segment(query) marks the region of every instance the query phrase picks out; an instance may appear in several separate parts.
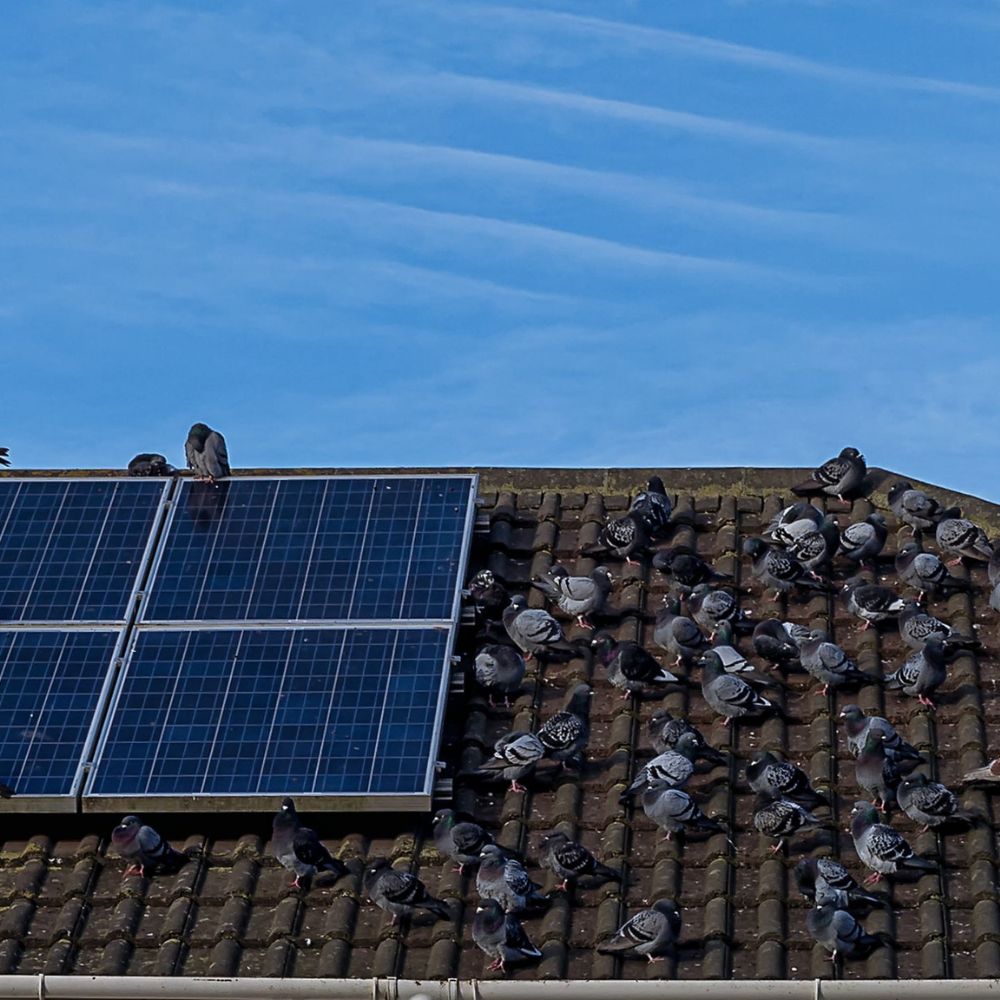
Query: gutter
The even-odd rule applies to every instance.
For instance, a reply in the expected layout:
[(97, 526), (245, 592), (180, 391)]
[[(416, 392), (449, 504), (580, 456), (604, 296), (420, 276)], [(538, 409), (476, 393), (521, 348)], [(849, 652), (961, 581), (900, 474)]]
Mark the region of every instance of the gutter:
[(291, 979), (168, 977), (50, 976), (42, 975), (0, 975), (0, 998), (33, 998), (37, 1000), (250, 1000), (622, 1000), (760, 1000), (889, 1000), (933, 1000), (953, 996), (968, 1000), (1000, 1000), (1000, 979), (956, 980), (856, 980), (668, 981), (467, 980), (425, 981), (390, 978), (356, 979)]

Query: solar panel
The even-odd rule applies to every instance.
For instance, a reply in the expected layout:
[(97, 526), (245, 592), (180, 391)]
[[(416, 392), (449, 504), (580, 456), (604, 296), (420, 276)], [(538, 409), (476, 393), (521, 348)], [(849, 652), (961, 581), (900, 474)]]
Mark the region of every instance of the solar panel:
[(32, 800), (32, 808), (39, 808), (37, 797), (45, 798), (47, 807), (72, 811), (81, 769), (99, 703), (120, 634), (118, 630), (93, 631), (43, 630), (0, 631), (0, 780), (15, 791), (17, 797), (5, 801), (5, 806), (16, 809), (26, 798)]
[(4, 479), (0, 479), (0, 623), (124, 623), (161, 502), (169, 485), (162, 480)]
[(166, 529), (166, 537), (154, 568), (141, 620), (145, 622), (394, 621), (445, 621), (453, 619), (457, 600), (456, 579), (463, 558), (474, 478), (467, 476), (359, 478), (336, 477), (237, 478), (216, 484), (182, 481)]
[(139, 630), (130, 651), (85, 797), (85, 809), (130, 809), (138, 800), (159, 797), (158, 808), (181, 808), (208, 796), (234, 809), (271, 809), (277, 796), (292, 795), (348, 797), (351, 807), (428, 808), (451, 642), (450, 628), (344, 628)]

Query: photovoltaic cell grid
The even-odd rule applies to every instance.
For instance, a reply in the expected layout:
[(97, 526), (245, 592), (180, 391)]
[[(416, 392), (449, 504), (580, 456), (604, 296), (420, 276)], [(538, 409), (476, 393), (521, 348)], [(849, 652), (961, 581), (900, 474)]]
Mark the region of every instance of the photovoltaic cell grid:
[(178, 796), (411, 793), (425, 789), (449, 634), (444, 628), (348, 629), (140, 630), (87, 795)]
[(154, 570), (142, 616), (144, 622), (451, 620), (473, 481), (470, 477), (296, 478), (279, 479), (234, 479), (215, 484), (181, 482), (163, 548)]
[(71, 793), (119, 634), (115, 631), (48, 631), (0, 632), (0, 780), (15, 790), (17, 796), (63, 796)]
[(0, 623), (59, 622), (123, 622), (128, 612), (128, 604), (164, 491), (164, 481), (146, 480), (28, 480), (0, 479)]

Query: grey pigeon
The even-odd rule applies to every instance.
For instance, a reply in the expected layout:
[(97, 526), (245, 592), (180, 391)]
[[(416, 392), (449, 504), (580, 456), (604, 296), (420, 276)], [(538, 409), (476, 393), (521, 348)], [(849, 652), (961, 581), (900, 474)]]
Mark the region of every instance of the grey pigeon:
[(810, 858), (800, 860), (794, 870), (797, 886), (804, 897), (818, 904), (827, 901), (832, 901), (837, 908), (846, 910), (858, 907), (866, 908), (883, 904), (884, 900), (862, 890), (853, 877), (843, 865), (831, 858)]
[(694, 760), (699, 750), (698, 741), (692, 733), (685, 733), (678, 741), (675, 748), (658, 755), (640, 769), (632, 782), (619, 798), (621, 802), (627, 801), (653, 781), (663, 782), (671, 787), (680, 788), (684, 786), (694, 773)]
[(440, 852), (457, 863), (456, 872), (462, 873), (466, 866), (478, 864), (483, 848), (494, 842), (492, 836), (476, 822), (460, 820), (453, 809), (441, 809), (434, 815), (432, 832), (435, 845)]
[(884, 516), (876, 512), (870, 515), (863, 521), (848, 525), (840, 535), (840, 551), (845, 557), (856, 565), (861, 565), (866, 562), (874, 562), (884, 547), (887, 539), (888, 533)]
[(796, 558), (813, 577), (818, 579), (823, 571), (829, 572), (831, 562), (840, 544), (840, 532), (836, 520), (828, 514), (817, 527), (800, 535), (787, 548), (788, 553)]
[(725, 589), (714, 590), (705, 582), (694, 587), (688, 597), (688, 604), (693, 620), (704, 630), (713, 636), (722, 623), (734, 623), (740, 618), (738, 602), (732, 591)]
[(142, 453), (137, 455), (128, 463), (127, 470), (129, 477), (149, 477), (166, 476), (175, 471), (163, 455), (155, 453)]
[(154, 872), (173, 873), (189, 860), (187, 856), (173, 849), (167, 841), (152, 827), (142, 823), (141, 819), (134, 815), (127, 815), (114, 829), (111, 836), (112, 846), (119, 855), (130, 862), (124, 873), (127, 876), (132, 874), (147, 875), (147, 868)]
[(675, 599), (665, 598), (664, 605), (656, 615), (653, 634), (653, 641), (676, 658), (677, 665), (689, 661), (707, 646), (707, 640), (695, 622), (691, 619), (681, 615), (679, 602)]
[(808, 640), (800, 645), (800, 661), (804, 669), (811, 675), (822, 682), (821, 694), (827, 695), (831, 687), (836, 689), (844, 686), (881, 682), (881, 676), (871, 675), (860, 670), (855, 663), (841, 647), (827, 639), (826, 633), (822, 630), (811, 630)]
[(799, 656), (799, 648), (780, 620), (772, 618), (760, 622), (755, 626), (752, 638), (752, 643), (755, 653), (776, 666), (787, 667), (798, 662)]
[(505, 971), (507, 965), (541, 958), (541, 952), (532, 944), (518, 918), (511, 914), (505, 914), (500, 904), (493, 900), (484, 900), (477, 906), (472, 931), (473, 941), (485, 954), (493, 959), (487, 969)]
[(942, 784), (932, 781), (924, 775), (919, 773), (910, 775), (902, 780), (897, 789), (897, 800), (900, 807), (912, 821), (922, 824), (922, 832), (939, 827), (951, 821), (959, 821), (966, 824), (976, 823), (978, 816), (961, 808), (956, 795)]
[(815, 470), (807, 480), (792, 488), (792, 492), (800, 496), (824, 494), (843, 500), (849, 495), (855, 495), (860, 491), (867, 473), (867, 467), (864, 457), (856, 448), (846, 447), (835, 457), (825, 462)]
[(876, 808), (883, 812), (887, 811), (889, 803), (894, 799), (901, 776), (894, 759), (889, 757), (884, 746), (885, 739), (883, 735), (869, 728), (861, 753), (855, 759), (855, 776), (857, 786), (869, 796)]
[(911, 769), (923, 760), (922, 754), (903, 739), (888, 720), (878, 716), (867, 716), (858, 705), (847, 704), (840, 713), (840, 718), (844, 720), (848, 747), (851, 753), (856, 757), (860, 756), (870, 732), (876, 732), (882, 739), (882, 744), (886, 754), (895, 760), (897, 768), (904, 772), (907, 766)]
[(508, 857), (498, 845), (490, 844), (482, 848), (476, 882), (476, 889), (482, 899), (495, 899), (507, 913), (519, 913), (531, 907), (537, 908), (546, 904), (547, 900), (538, 893), (539, 886), (532, 881), (519, 859)]
[(893, 618), (902, 611), (904, 603), (902, 598), (889, 588), (869, 583), (859, 577), (853, 577), (845, 583), (842, 593), (847, 609), (862, 620), (866, 629), (872, 625)]
[(888, 491), (888, 502), (893, 512), (900, 521), (906, 524), (916, 533), (934, 528), (943, 517), (951, 516), (953, 509), (944, 509), (939, 502), (905, 481), (896, 481)]
[(916, 697), (921, 704), (932, 709), (936, 707), (931, 697), (946, 679), (948, 658), (943, 644), (939, 639), (930, 638), (920, 650), (914, 653), (895, 671), (884, 677), (886, 687), (890, 689), (901, 689), (905, 694)]
[(572, 840), (564, 833), (557, 831), (543, 837), (540, 844), (543, 851), (540, 862), (542, 866), (552, 871), (561, 881), (557, 889), (568, 890), (569, 883), (585, 878), (602, 882), (622, 880), (621, 874), (598, 861), (586, 847)]
[(526, 598), (522, 595), (514, 595), (508, 607), (503, 611), (502, 620), (504, 627), (511, 639), (528, 659), (535, 654), (546, 651), (562, 643), (564, 636), (559, 622), (543, 609), (528, 608)]
[(897, 621), (900, 636), (906, 645), (918, 650), (931, 638), (939, 639), (947, 650), (962, 649), (975, 649), (980, 644), (976, 638), (963, 635), (942, 620), (923, 612), (915, 601), (906, 601)]
[(786, 546), (792, 543), (802, 534), (812, 530), (822, 522), (824, 513), (807, 501), (799, 501), (783, 509), (776, 515), (772, 519), (765, 534), (774, 541)]
[(788, 798), (782, 797), (774, 798), (759, 793), (754, 803), (753, 825), (760, 833), (776, 840), (769, 850), (773, 853), (777, 853), (783, 845), (786, 838), (798, 830), (806, 826), (818, 826), (823, 822), (798, 803)]
[(806, 917), (806, 926), (812, 937), (821, 945), (831, 952), (831, 960), (835, 962), (838, 957), (853, 959), (867, 958), (876, 948), (888, 943), (887, 937), (868, 934), (852, 913), (845, 909), (838, 909), (833, 902), (826, 900), (810, 910)]
[(564, 762), (582, 752), (589, 737), (589, 709), (592, 690), (587, 684), (578, 684), (571, 690), (565, 708), (551, 716), (539, 729), (537, 734), (539, 739), (546, 749), (547, 755), (553, 759)]
[(211, 481), (231, 475), (226, 443), (222, 434), (203, 423), (195, 423), (190, 429), (185, 446), (185, 454), (188, 468), (194, 471), (196, 479)]
[(753, 791), (771, 798), (787, 797), (810, 809), (828, 804), (827, 799), (813, 789), (805, 772), (793, 764), (780, 760), (769, 751), (764, 751), (747, 765), (746, 772), (748, 783)]
[(933, 596), (958, 591), (968, 591), (972, 587), (968, 581), (951, 575), (943, 562), (935, 554), (923, 552), (919, 542), (911, 541), (902, 546), (895, 557), (895, 569), (900, 579), (909, 586), (919, 591), (921, 595), (929, 594)]
[(852, 809), (850, 830), (857, 853), (862, 862), (872, 871), (865, 884), (877, 882), (884, 875), (893, 874), (903, 869), (930, 871), (938, 868), (937, 864), (913, 853), (912, 849), (903, 836), (889, 826), (878, 821), (878, 812), (869, 802), (857, 801)]
[(412, 917), (417, 909), (427, 909), (440, 919), (451, 919), (451, 915), (445, 903), (429, 894), (425, 885), (419, 878), (410, 873), (394, 869), (386, 858), (378, 858), (369, 863), (363, 878), (363, 884), (369, 899), (382, 909), (391, 914), (393, 925), (400, 918)]
[[(711, 647), (720, 658), (724, 668), (728, 673), (748, 673), (755, 672), (753, 665), (733, 644), (735, 642), (732, 627), (728, 622), (723, 622), (718, 627)], [(771, 684), (773, 680), (757, 675), (761, 682)]]
[(612, 937), (598, 946), (597, 950), (602, 953), (615, 953), (629, 951), (645, 956), (651, 963), (661, 960), (668, 953), (672, 952), (681, 930), (681, 916), (676, 904), (669, 900), (659, 900), (651, 908), (640, 911), (627, 920)]
[(988, 576), (991, 586), (995, 587), (1000, 585), (1000, 547), (994, 549), (993, 553), (988, 564)]
[(686, 546), (673, 546), (675, 547), (659, 550), (653, 555), (652, 566), (683, 590), (689, 590), (702, 583), (732, 579), (731, 575), (717, 571), (690, 548)]
[(743, 541), (742, 552), (751, 559), (751, 574), (761, 581), (765, 588), (774, 591), (776, 598), (798, 586), (816, 590), (825, 590), (827, 586), (811, 579), (805, 567), (788, 552), (769, 544), (758, 538), (750, 538)]
[(491, 705), (495, 692), (503, 695), (506, 702), (512, 694), (520, 690), (526, 670), (525, 660), (516, 648), (504, 644), (490, 644), (481, 648), (476, 656), (473, 667), (473, 672), (476, 682), (489, 693)]
[(273, 820), (272, 827), (272, 852), (280, 864), (296, 875), (292, 885), (299, 887), (301, 878), (314, 876), (317, 871), (332, 872), (337, 879), (347, 871), (346, 865), (338, 859), (333, 858), (313, 830), (302, 825), (291, 798), (286, 797), (282, 801), (281, 806)]
[(520, 781), (532, 774), (538, 762), (545, 756), (546, 747), (536, 734), (525, 732), (510, 732), (500, 737), (495, 744), (493, 757), (484, 762), (477, 772), (480, 776), (491, 777), (496, 775), (511, 782), (511, 791), (520, 793), (528, 790)]
[(471, 579), (465, 594), (475, 609), (477, 620), (500, 620), (503, 611), (510, 603), (510, 596), (506, 588), (490, 569), (481, 569)]
[(942, 519), (936, 526), (935, 535), (938, 545), (943, 552), (954, 554), (953, 564), (959, 562), (963, 557), (977, 561), (990, 562), (994, 550), (984, 531), (972, 522), (966, 519), (958, 517)]
[(679, 681), (678, 677), (664, 668), (639, 644), (627, 640), (617, 641), (608, 633), (600, 632), (591, 640), (591, 645), (607, 672), (608, 679), (612, 685), (624, 692), (625, 696), (643, 693), (649, 685), (660, 685)]
[(699, 661), (702, 671), (702, 693), (710, 707), (724, 719), (724, 724), (728, 726), (732, 720), (751, 715), (758, 715), (773, 709), (774, 705), (766, 699), (758, 695), (749, 684), (737, 675), (726, 673), (718, 656), (714, 651), (709, 650), (704, 653)]
[(652, 717), (646, 727), (654, 749), (658, 754), (674, 749), (682, 736), (689, 734), (693, 737), (697, 746), (697, 757), (708, 760), (716, 764), (726, 764), (728, 757), (707, 743), (700, 731), (685, 719), (673, 716), (667, 709), (659, 709)]
[(606, 567), (598, 567), (587, 576), (571, 576), (564, 566), (557, 564), (552, 566), (544, 577), (535, 578), (531, 583), (557, 604), (564, 613), (574, 616), (580, 625), (587, 628), (593, 627), (587, 616), (602, 609), (613, 586), (613, 577)]
[(996, 611), (1000, 611), (1000, 582), (994, 586), (989, 599), (989, 606)]
[(690, 795), (682, 789), (673, 788), (665, 781), (652, 781), (644, 790), (641, 798), (642, 808), (646, 815), (666, 833), (666, 839), (671, 839), (673, 834), (682, 831), (687, 826), (719, 832), (725, 832), (723, 827), (716, 821), (706, 817)]
[(668, 535), (672, 504), (667, 494), (661, 477), (653, 476), (648, 480), (646, 490), (636, 494), (630, 506), (629, 512), (643, 522), (651, 539), (659, 539)]

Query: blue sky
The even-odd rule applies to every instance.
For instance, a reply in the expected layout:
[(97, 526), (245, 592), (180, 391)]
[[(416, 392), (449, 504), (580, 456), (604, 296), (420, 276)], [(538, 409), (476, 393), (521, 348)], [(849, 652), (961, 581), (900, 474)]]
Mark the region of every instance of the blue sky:
[(5, 373), (0, 434), (20, 467), (113, 467), (148, 449), (181, 463), (187, 426), (198, 419), (224, 430), (235, 466), (486, 464), (629, 466), (814, 464), (852, 443), (874, 464), (1000, 500), (997, 236), (1000, 231), (1000, 2), (853, 2), (478, 2), (38, 3), (9, 5), (0, 42), (0, 255), (0, 325)]

